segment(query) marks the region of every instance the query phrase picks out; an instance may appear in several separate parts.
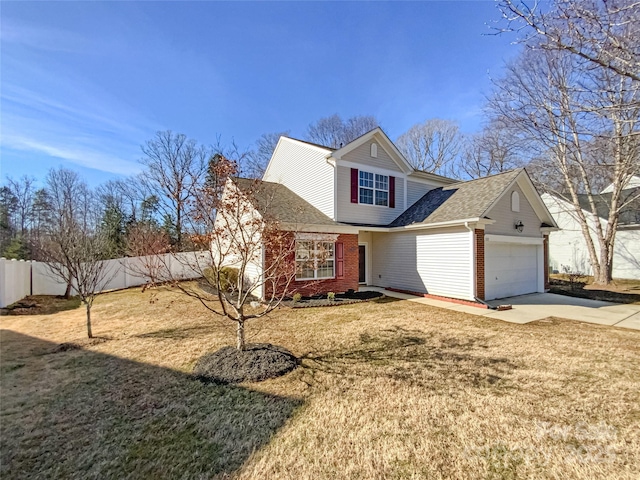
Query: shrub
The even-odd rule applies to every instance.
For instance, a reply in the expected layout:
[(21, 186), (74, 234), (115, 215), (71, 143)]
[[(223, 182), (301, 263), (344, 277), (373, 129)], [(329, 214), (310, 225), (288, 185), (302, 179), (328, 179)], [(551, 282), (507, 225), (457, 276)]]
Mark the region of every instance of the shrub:
[(335, 299), (335, 292), (328, 292), (327, 295), (327, 299), (330, 301), (334, 301)]
[[(239, 269), (232, 267), (227, 266), (220, 269), (220, 289), (226, 291), (230, 291), (236, 288), (238, 280)], [(211, 286), (216, 286), (216, 277), (214, 268), (209, 268), (204, 271), (204, 276)]]
[(293, 296), (293, 302), (295, 303), (299, 302), (302, 298), (302, 295), (299, 293), (295, 293)]

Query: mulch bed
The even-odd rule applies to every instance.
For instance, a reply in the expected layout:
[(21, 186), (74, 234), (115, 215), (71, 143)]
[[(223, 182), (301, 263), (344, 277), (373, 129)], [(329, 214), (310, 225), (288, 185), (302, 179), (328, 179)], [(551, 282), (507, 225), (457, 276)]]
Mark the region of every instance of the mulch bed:
[(9, 315), (45, 315), (78, 308), (81, 304), (79, 297), (72, 297), (66, 300), (63, 296), (43, 295), (32, 295), (18, 301), (4, 308), (0, 309), (0, 316)]
[(303, 297), (298, 301), (289, 300), (282, 303), (292, 308), (325, 307), (345, 305), (367, 301), (380, 298), (384, 296), (381, 292), (369, 291), (354, 292), (337, 293), (333, 300), (329, 300), (326, 294), (317, 295), (308, 297)]
[(591, 285), (587, 286), (584, 282), (574, 282), (573, 286), (569, 281), (557, 279), (551, 279), (549, 292), (551, 293), (586, 299), (628, 304), (640, 303), (640, 294), (632, 293), (617, 292), (608, 290), (600, 290)]
[(249, 344), (244, 351), (240, 351), (236, 348), (229, 346), (202, 357), (197, 361), (192, 374), (202, 381), (220, 384), (233, 384), (247, 381), (256, 382), (286, 374), (296, 368), (299, 363), (297, 358), (290, 352), (282, 347), (269, 344)]

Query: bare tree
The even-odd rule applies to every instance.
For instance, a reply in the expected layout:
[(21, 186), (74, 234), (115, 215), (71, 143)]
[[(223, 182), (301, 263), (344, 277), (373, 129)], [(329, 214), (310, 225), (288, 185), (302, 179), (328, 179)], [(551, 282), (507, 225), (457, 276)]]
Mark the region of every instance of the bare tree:
[(0, 254), (12, 258), (26, 259), (31, 258), (30, 245), (29, 239), (33, 217), (33, 204), (35, 189), (35, 178), (25, 175), (18, 179), (6, 176), (6, 185), (2, 186), (0, 193)]
[(355, 116), (350, 118), (345, 121), (337, 114), (331, 116), (322, 118), (316, 122), (309, 125), (307, 132), (306, 139), (312, 142), (331, 148), (339, 148), (349, 143), (362, 135), (379, 126), (378, 120), (373, 115)]
[[(640, 83), (606, 68), (593, 68), (586, 71), (576, 56), (560, 50), (538, 48), (524, 51), (519, 59), (509, 65), (505, 77), (497, 83), (497, 89), (490, 103), (494, 115), (509, 122), (529, 144), (538, 160), (538, 167), (546, 166), (561, 179), (562, 192), (553, 192), (549, 183), (540, 185), (548, 191), (565, 196), (572, 205), (572, 213), (580, 223), (597, 284), (607, 284), (611, 281), (614, 243), (621, 211), (637, 198), (623, 195), (623, 191), (631, 176), (638, 174), (640, 162), (639, 156)], [(613, 190), (608, 203), (607, 223), (601, 222), (597, 196), (594, 189), (594, 176), (602, 175), (602, 170), (606, 170), (613, 183)], [(594, 161), (593, 152), (605, 152), (604, 158)], [(594, 151), (594, 144), (600, 147)]]
[[(74, 288), (86, 309), (86, 322), (88, 339), (93, 337), (91, 318), (91, 310), (96, 297), (114, 277), (117, 271), (112, 265), (110, 269), (108, 262), (104, 258), (103, 254), (108, 242), (107, 236), (99, 230), (77, 228), (70, 232), (72, 248), (68, 251), (67, 265)], [(50, 270), (56, 273), (60, 271), (54, 267)], [(60, 277), (64, 280), (64, 274)]]
[[(34, 192), (34, 195), (32, 205), (32, 214), (30, 234), (30, 238), (31, 246), (38, 244), (51, 220), (51, 204), (48, 192), (46, 188), (40, 188)], [(35, 252), (32, 252), (32, 259), (37, 260), (34, 256)]]
[(457, 123), (449, 120), (435, 119), (430, 119), (421, 124), (417, 124), (413, 126), (396, 140), (397, 147), (413, 167), (419, 170), (447, 176), (454, 174), (459, 157), (464, 145), (464, 140)]
[(17, 180), (7, 176), (7, 184), (16, 200), (15, 210), (16, 216), (16, 229), (23, 238), (27, 237), (30, 224), (32, 217), (32, 208), (35, 191), (35, 185), (36, 179), (31, 176), (24, 175)]
[(504, 121), (494, 120), (484, 127), (480, 133), (472, 137), (467, 143), (464, 149), (459, 167), (461, 171), (458, 176), (467, 176), (471, 178), (478, 178), (504, 172), (521, 166), (520, 154), (523, 149), (523, 143), (517, 136), (512, 134)]
[(50, 210), (43, 234), (36, 243), (38, 259), (46, 263), (50, 276), (65, 283), (66, 287), (65, 297), (69, 298), (70, 294), (75, 291), (86, 308), (87, 337), (93, 338), (91, 323), (91, 310), (95, 297), (113, 277), (115, 270), (109, 270), (108, 265), (104, 260), (108, 241), (108, 237), (99, 225), (99, 210), (97, 198), (75, 172), (62, 168), (50, 170), (47, 176), (47, 199)]
[(175, 231), (176, 237), (176, 243), (179, 249), (182, 245), (184, 219), (187, 214), (187, 208), (200, 182), (204, 181), (204, 177), (211, 154), (209, 150), (197, 144), (195, 140), (189, 139), (183, 134), (175, 134), (170, 131), (156, 132), (155, 137), (142, 146), (143, 158), (141, 162), (146, 168), (139, 178), (142, 185), (145, 189), (145, 198), (154, 194), (159, 201), (158, 207), (161, 215)]
[(49, 171), (46, 180), (46, 194), (49, 210), (43, 233), (34, 246), (36, 259), (47, 263), (52, 275), (66, 283), (65, 299), (70, 297), (73, 285), (72, 268), (73, 254), (78, 231), (86, 231), (95, 226), (94, 208), (95, 202), (92, 194), (76, 172), (61, 167)]
[[(171, 252), (171, 265), (166, 264), (161, 272), (164, 277), (156, 281), (168, 282), (183, 293), (198, 300), (212, 315), (234, 322), (236, 327), (236, 347), (244, 351), (246, 344), (245, 328), (248, 321), (266, 316), (281, 304), (286, 295), (290, 295), (290, 286), (296, 276), (295, 247), (295, 237), (292, 232), (283, 230), (279, 222), (268, 213), (272, 192), (267, 185), (257, 180), (232, 178), (238, 170), (235, 164), (223, 158), (215, 164), (217, 185), (199, 187), (191, 213), (193, 220), (200, 229), (200, 234), (193, 235), (192, 243), (200, 248), (195, 252)], [(198, 282), (186, 282), (182, 280), (198, 277)]]
[(10, 244), (11, 243), (15, 233), (15, 216), (18, 200), (9, 187), (7, 185), (0, 187), (0, 253), (3, 253)]
[[(498, 4), (507, 25), (498, 31), (526, 31), (522, 41), (537, 48), (565, 51), (594, 66), (605, 68), (616, 74), (635, 81), (640, 81), (640, 50), (636, 42), (640, 35), (640, 3), (636, 0), (555, 0), (549, 9), (545, 10), (547, 2), (512, 0), (500, 0)], [(544, 42), (537, 41), (540, 36), (544, 37)]]

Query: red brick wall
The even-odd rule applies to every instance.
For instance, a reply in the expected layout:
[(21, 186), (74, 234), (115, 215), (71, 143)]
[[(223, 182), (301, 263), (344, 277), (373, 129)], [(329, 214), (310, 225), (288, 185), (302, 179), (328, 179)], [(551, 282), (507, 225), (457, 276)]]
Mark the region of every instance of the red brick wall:
[[(295, 293), (299, 293), (305, 296), (329, 292), (341, 293), (351, 289), (357, 291), (359, 284), (359, 260), (358, 234), (340, 234), (337, 239), (337, 243), (343, 243), (344, 249), (344, 273), (343, 278), (337, 278), (313, 281), (295, 281), (290, 284), (288, 290), (287, 295), (292, 295)], [(265, 252), (265, 261), (269, 263), (270, 259), (269, 252)], [(292, 255), (291, 261), (295, 261)]]
[(543, 246), (543, 253), (544, 259), (543, 257), (544, 273), (544, 286), (545, 290), (550, 289), (549, 278), (549, 235), (544, 235)]
[(476, 297), (484, 301), (485, 295), (485, 261), (484, 238), (485, 231), (481, 229), (475, 229), (475, 233), (476, 265)]

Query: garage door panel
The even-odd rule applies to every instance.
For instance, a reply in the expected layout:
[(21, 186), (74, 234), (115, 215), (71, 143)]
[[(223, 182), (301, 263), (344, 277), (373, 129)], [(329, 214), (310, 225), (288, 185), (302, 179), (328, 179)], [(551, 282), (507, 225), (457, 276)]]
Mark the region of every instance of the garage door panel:
[(505, 243), (490, 243), (485, 246), (485, 298), (488, 300), (537, 292), (538, 282), (539, 269), (538, 254), (539, 247), (535, 245), (528, 245)]

